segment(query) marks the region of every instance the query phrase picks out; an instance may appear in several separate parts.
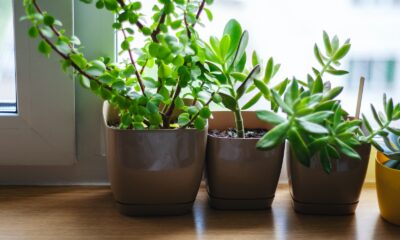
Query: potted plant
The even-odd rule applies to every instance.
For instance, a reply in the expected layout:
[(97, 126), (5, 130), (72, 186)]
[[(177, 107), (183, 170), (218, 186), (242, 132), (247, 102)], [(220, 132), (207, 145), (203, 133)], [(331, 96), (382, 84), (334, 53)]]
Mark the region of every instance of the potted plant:
[[(206, 159), (206, 178), (210, 204), (213, 208), (222, 209), (264, 209), (270, 207), (274, 197), (281, 170), (284, 150), (284, 143), (268, 151), (263, 151), (256, 149), (255, 144), (268, 129), (269, 125), (264, 123), (256, 118), (255, 112), (242, 112), (252, 106), (261, 98), (271, 99), (267, 85), (277, 72), (280, 65), (275, 65), (271, 57), (267, 63), (265, 70), (261, 70), (261, 61), (256, 52), (253, 52), (251, 69), (246, 69), (247, 58), (246, 51), (249, 35), (247, 31), (243, 31), (241, 25), (234, 18), (226, 24), (222, 38), (210, 37), (210, 44), (204, 43), (207, 63), (210, 67), (213, 77), (219, 86), (219, 96), (221, 100), (221, 105), (231, 111), (216, 111), (212, 113), (213, 117), (210, 121), (210, 128), (208, 139)], [(253, 91), (257, 90), (252, 98), (242, 106), (239, 102), (245, 94)], [(279, 91), (284, 91), (286, 81), (275, 88)], [(273, 108), (277, 108), (276, 104), (272, 103)]]
[[(350, 214), (355, 211), (366, 173), (370, 152), (370, 143), (376, 145), (371, 136), (365, 136), (361, 129), (362, 120), (350, 118), (336, 98), (342, 91), (343, 87), (331, 87), (330, 82), (323, 82), (324, 74), (342, 75), (348, 72), (336, 68), (351, 48), (349, 39), (341, 46), (337, 37), (330, 39), (325, 31), (323, 35), (325, 49), (325, 53), (321, 52), (319, 47), (315, 44), (314, 51), (316, 58), (321, 65), (320, 71), (313, 67), (313, 75), (308, 75), (306, 82), (294, 78), (282, 98), (272, 89), (272, 96), (286, 115), (284, 118), (270, 111), (259, 111), (258, 115), (260, 119), (276, 126), (262, 137), (257, 144), (258, 148), (268, 150), (287, 141), (286, 151), (290, 189), (295, 210), (302, 213), (335, 215)], [(371, 130), (373, 136), (377, 134)]]
[[(206, 11), (208, 16), (212, 17), (211, 13), (206, 7), (212, 0), (193, 1), (175, 0), (163, 0), (154, 5), (151, 24), (143, 20), (144, 16), (140, 13), (141, 1), (107, 0), (99, 0), (95, 2), (96, 8), (109, 10), (117, 16), (112, 26), (116, 31), (121, 32), (124, 38), (121, 44), (122, 53), (128, 55), (128, 60), (114, 62), (109, 58), (100, 58), (88, 61), (81, 52), (80, 42), (77, 37), (68, 35), (62, 28), (62, 23), (49, 13), (41, 9), (36, 0), (24, 0), (26, 15), (23, 19), (29, 19), (32, 25), (29, 29), (29, 35), (34, 38), (40, 36), (39, 51), (48, 56), (53, 51), (61, 57), (62, 67), (66, 70), (71, 67), (82, 85), (105, 100), (104, 107), (104, 120), (106, 132), (108, 168), (113, 193), (119, 209), (122, 213), (130, 215), (171, 214), (180, 214), (190, 211), (201, 181), (205, 154), (207, 131), (207, 118), (211, 115), (208, 105), (215, 99), (212, 81), (208, 76), (209, 72), (195, 27), (200, 20), (201, 13)], [(145, 40), (142, 48), (134, 48), (135, 36), (143, 35)], [(94, 4), (93, 0), (82, 0), (83, 3)]]
[(380, 140), (380, 144), (376, 147), (378, 151), (376, 161), (376, 175), (376, 184), (379, 206), (382, 217), (389, 222), (400, 226), (400, 212), (398, 208), (398, 203), (400, 200), (400, 190), (399, 186), (400, 178), (400, 129), (391, 126), (391, 123), (400, 119), (400, 103), (394, 105), (392, 99), (387, 100), (384, 96), (384, 112), (382, 113), (374, 114), (375, 120), (382, 129), (383, 134), (379, 135)]

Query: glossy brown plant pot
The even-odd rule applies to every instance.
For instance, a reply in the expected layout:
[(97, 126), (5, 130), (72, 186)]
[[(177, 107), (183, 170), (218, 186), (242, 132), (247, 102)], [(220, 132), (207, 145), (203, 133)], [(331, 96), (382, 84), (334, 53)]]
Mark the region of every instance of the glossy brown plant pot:
[(106, 129), (106, 144), (109, 178), (111, 182), (111, 188), (119, 210), (122, 214), (135, 216), (158, 215), (178, 215), (190, 212), (201, 182), (205, 156), (207, 129), (199, 131), (193, 129), (177, 130), (122, 130), (110, 127), (119, 121), (117, 112), (110, 107), (106, 102), (103, 107), (103, 112)]
[(339, 159), (332, 162), (332, 170), (330, 174), (324, 173), (318, 154), (311, 159), (311, 167), (304, 167), (296, 158), (292, 152), (290, 144), (287, 141), (286, 146), (287, 167), (288, 171), (290, 189), (293, 201), (294, 210), (300, 213), (322, 215), (346, 215), (354, 213), (358, 204), (359, 198), (366, 174), (370, 155), (371, 147), (368, 143), (355, 148), (361, 157), (361, 161), (344, 156)]
[[(284, 144), (269, 151), (263, 151), (256, 149), (256, 144), (259, 139), (253, 138), (240, 139), (238, 138), (222, 138), (209, 135), (207, 143), (206, 171), (207, 185), (210, 206), (217, 209), (230, 210), (253, 210), (270, 208), (274, 197), (281, 170), (284, 151)], [(235, 126), (233, 112), (213, 112), (213, 119), (210, 120), (210, 129), (226, 130)], [(257, 119), (255, 112), (243, 112), (244, 123), (247, 129), (269, 129), (270, 127)]]

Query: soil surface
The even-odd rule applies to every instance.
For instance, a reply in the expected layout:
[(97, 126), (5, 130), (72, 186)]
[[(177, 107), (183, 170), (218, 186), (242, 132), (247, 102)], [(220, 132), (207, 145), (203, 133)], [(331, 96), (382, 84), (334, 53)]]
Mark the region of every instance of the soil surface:
[[(236, 129), (232, 128), (227, 129), (229, 130), (221, 130), (215, 129), (209, 130), (209, 135), (214, 136), (212, 137), (229, 138), (237, 138), (237, 134)], [(245, 138), (261, 138), (266, 132), (267, 134), (267, 130), (263, 129), (245, 129)]]

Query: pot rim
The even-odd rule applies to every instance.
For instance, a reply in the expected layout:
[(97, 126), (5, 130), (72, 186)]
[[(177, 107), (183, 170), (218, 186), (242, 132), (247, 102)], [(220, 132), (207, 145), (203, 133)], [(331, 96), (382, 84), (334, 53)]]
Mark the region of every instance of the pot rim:
[(377, 156), (375, 158), (376, 163), (379, 164), (380, 167), (384, 169), (386, 170), (384, 171), (390, 171), (394, 173), (399, 174), (400, 172), (400, 170), (395, 169), (387, 167), (384, 164), (383, 166), (383, 162), (386, 160), (390, 160), (382, 153), (383, 152), (377, 151)]

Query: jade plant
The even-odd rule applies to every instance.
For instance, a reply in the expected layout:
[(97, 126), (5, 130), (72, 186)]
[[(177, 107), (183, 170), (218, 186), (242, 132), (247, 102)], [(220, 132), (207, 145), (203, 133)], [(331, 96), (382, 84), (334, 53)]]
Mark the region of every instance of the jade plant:
[(323, 33), (324, 47), (325, 52), (322, 52), (316, 43), (314, 47), (314, 53), (317, 60), (321, 66), (320, 69), (312, 68), (314, 74), (309, 74), (306, 81), (302, 81), (295, 78), (292, 80), (285, 93), (283, 98), (274, 90), (271, 91), (273, 97), (286, 116), (286, 118), (271, 111), (257, 111), (258, 118), (276, 126), (262, 137), (257, 143), (257, 147), (261, 149), (270, 149), (287, 140), (292, 144), (292, 152), (301, 163), (306, 166), (310, 166), (310, 162), (313, 156), (318, 154), (322, 165), (325, 172), (330, 173), (332, 169), (332, 160), (339, 159), (342, 154), (355, 159), (361, 159), (355, 148), (363, 143), (370, 143), (377, 145), (373, 137), (378, 134), (382, 134), (382, 131), (369, 129), (369, 136), (365, 136), (361, 129), (362, 120), (350, 118), (348, 114), (342, 107), (340, 101), (335, 98), (342, 92), (343, 87), (331, 87), (330, 81), (324, 81), (325, 74), (340, 75), (349, 73), (336, 67), (340, 65), (340, 61), (346, 56), (350, 49), (351, 45), (349, 39), (341, 45), (337, 36), (331, 39), (326, 32)]
[[(110, 26), (120, 33), (124, 38), (121, 44), (121, 54), (127, 54), (128, 58), (115, 63), (111, 57), (100, 57), (89, 61), (81, 51), (83, 47), (77, 37), (68, 35), (61, 22), (48, 12), (42, 9), (36, 0), (23, 0), (26, 14), (22, 19), (32, 22), (28, 32), (32, 38), (40, 37), (38, 50), (48, 57), (53, 51), (61, 57), (61, 63), (64, 70), (72, 68), (81, 85), (112, 104), (119, 111), (120, 121), (119, 127), (123, 129), (155, 129), (186, 128), (194, 127), (202, 130), (206, 124), (206, 120), (210, 115), (209, 104), (214, 100), (219, 101), (215, 96), (215, 85), (209, 76), (210, 72), (205, 60), (205, 52), (199, 44), (200, 40), (195, 27), (201, 24), (201, 15), (204, 11), (211, 21), (212, 13), (206, 6), (212, 4), (213, 0), (159, 0), (154, 4), (152, 17), (148, 20), (141, 12), (142, 5), (140, 1), (113, 0), (80, 0), (87, 4), (94, 4), (100, 10), (104, 9), (115, 14), (115, 22)], [(143, 35), (146, 41), (139, 47), (136, 40), (139, 35)], [(179, 117), (175, 116), (176, 111), (180, 113)]]
[(365, 117), (364, 125), (371, 134), (367, 139), (371, 139), (377, 138), (383, 141), (375, 141), (374, 145), (378, 151), (382, 152), (389, 160), (384, 163), (385, 166), (395, 169), (400, 170), (400, 129), (391, 126), (393, 122), (400, 120), (400, 103), (394, 104), (392, 99), (387, 100), (386, 95), (384, 95), (383, 99), (383, 103), (384, 111), (379, 113), (371, 103), (371, 110), (373, 114), (374, 119), (379, 127), (378, 131), (373, 132), (371, 125)]
[[(236, 126), (236, 136), (239, 138), (245, 138), (245, 126), (242, 115), (242, 111), (248, 109), (258, 102), (263, 95), (267, 100), (271, 100), (270, 90), (267, 85), (279, 70), (280, 64), (275, 65), (271, 57), (263, 70), (260, 66), (262, 62), (255, 50), (252, 55), (252, 67), (249, 69), (246, 68), (247, 58), (246, 50), (249, 39), (249, 32), (243, 31), (241, 25), (236, 20), (232, 19), (226, 24), (221, 40), (214, 36), (211, 37), (209, 43), (204, 43), (205, 49), (206, 60), (210, 68), (211, 74), (220, 90), (217, 96), (220, 96), (221, 104), (226, 108), (230, 110), (234, 113)], [(246, 103), (242, 107), (239, 101), (245, 94), (251, 92), (256, 89), (259, 91)], [(283, 92), (286, 85), (282, 83), (275, 87), (278, 91)]]

